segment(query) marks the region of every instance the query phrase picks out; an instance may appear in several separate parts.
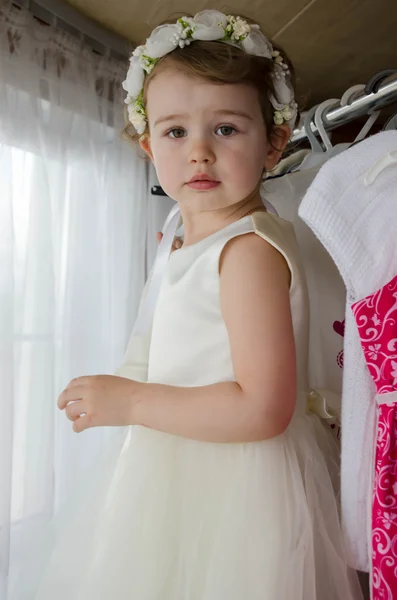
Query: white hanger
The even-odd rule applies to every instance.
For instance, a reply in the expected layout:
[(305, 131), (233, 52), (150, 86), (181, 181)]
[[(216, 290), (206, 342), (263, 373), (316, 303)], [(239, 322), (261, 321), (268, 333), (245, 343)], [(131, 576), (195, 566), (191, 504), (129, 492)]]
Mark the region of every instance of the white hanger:
[(315, 124), (322, 140), (326, 149), (325, 154), (333, 149), (332, 142), (325, 129), (323, 118), (324, 113), (327, 108), (334, 107), (340, 103), (339, 99), (329, 99), (321, 103), (317, 108), (314, 118)]
[[(375, 111), (370, 114), (368, 119), (364, 125), (355, 139), (353, 143), (361, 142), (368, 134), (373, 125), (376, 121), (381, 111)], [(343, 95), (340, 102), (341, 106), (346, 106), (351, 103), (355, 96), (359, 93), (364, 91), (366, 87), (364, 84), (358, 84), (348, 89)]]
[(323, 115), (326, 109), (339, 103), (339, 99), (330, 99), (323, 102), (309, 111), (305, 120), (304, 127), (312, 147), (313, 148), (312, 138), (308, 135), (310, 129), (310, 134), (315, 137), (311, 129), (310, 124), (311, 118), (314, 113), (314, 120), (318, 131), (325, 147), (325, 152), (320, 143), (316, 139), (316, 150), (315, 150), (303, 160), (299, 170), (307, 170), (319, 167), (323, 164), (330, 158), (333, 148), (331, 141), (325, 129), (323, 121)]
[(341, 98), (340, 102), (341, 106), (346, 106), (352, 102), (355, 97), (356, 96), (361, 92), (365, 90), (365, 85), (363, 84), (358, 84), (351, 87), (347, 90), (345, 92)]
[(393, 130), (397, 130), (397, 113), (396, 113), (391, 117), (389, 118), (387, 122), (383, 128), (383, 131)]
[(323, 149), (321, 145), (311, 127), (311, 123), (315, 113), (318, 107), (318, 104), (309, 110), (306, 114), (304, 120), (304, 129), (307, 137), (309, 141), (313, 152), (323, 152)]
[(306, 170), (320, 166), (333, 157), (347, 149), (353, 144), (362, 141), (367, 135), (380, 114), (380, 111), (375, 111), (371, 113), (368, 119), (352, 143), (343, 143), (333, 146), (330, 138), (325, 129), (323, 117), (325, 110), (339, 102), (341, 106), (347, 106), (357, 94), (365, 90), (365, 85), (359, 84), (350, 88), (345, 92), (340, 100), (334, 99), (326, 100), (317, 107), (314, 114), (314, 121), (326, 150), (325, 152), (314, 152), (303, 160), (300, 170)]

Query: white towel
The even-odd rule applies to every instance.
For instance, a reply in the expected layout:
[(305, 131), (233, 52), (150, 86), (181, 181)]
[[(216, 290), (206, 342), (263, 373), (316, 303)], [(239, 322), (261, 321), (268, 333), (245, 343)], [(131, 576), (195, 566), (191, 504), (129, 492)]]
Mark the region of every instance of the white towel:
[(342, 408), (342, 520), (351, 566), (361, 570), (370, 570), (370, 511), (372, 500), (371, 486), (372, 476), (372, 451), (375, 441), (374, 409), (375, 387), (367, 369), (356, 325), (351, 310), (351, 304), (382, 287), (397, 273), (397, 163), (385, 167), (371, 183), (366, 177), (369, 172), (374, 172), (374, 166), (391, 152), (397, 150), (397, 131), (389, 131), (373, 136), (332, 159), (323, 166), (303, 200), (298, 213), (318, 237), (335, 262), (344, 280), (347, 290)]

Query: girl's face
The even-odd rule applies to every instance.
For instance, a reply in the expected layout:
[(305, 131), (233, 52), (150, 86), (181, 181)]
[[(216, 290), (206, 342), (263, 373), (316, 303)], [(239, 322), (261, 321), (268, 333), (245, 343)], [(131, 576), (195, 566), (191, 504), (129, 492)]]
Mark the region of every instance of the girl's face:
[[(144, 138), (141, 143), (142, 148), (148, 153), (154, 163), (160, 184), (168, 195), (191, 212), (197, 212), (224, 209), (240, 203), (249, 197), (257, 187), (264, 168), (272, 170), (282, 153), (274, 150), (267, 140), (266, 129), (261, 110), (257, 90), (245, 84), (217, 84), (178, 71), (172, 68), (165, 68), (153, 77), (148, 86), (146, 107), (150, 131), (150, 138)], [(281, 137), (276, 137), (273, 143), (276, 147), (285, 146), (289, 136), (289, 129), (280, 127)], [(208, 180), (192, 183), (196, 175), (207, 176)]]

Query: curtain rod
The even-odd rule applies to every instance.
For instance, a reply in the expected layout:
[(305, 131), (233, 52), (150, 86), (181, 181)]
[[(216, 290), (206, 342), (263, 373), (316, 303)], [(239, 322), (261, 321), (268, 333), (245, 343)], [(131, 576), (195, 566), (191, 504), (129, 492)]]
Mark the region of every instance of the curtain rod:
[(84, 15), (72, 6), (61, 0), (12, 0), (13, 3), (21, 8), (26, 7), (38, 19), (50, 25), (56, 20), (58, 26), (62, 27), (63, 24), (74, 30), (76, 34), (84, 36), (89, 44), (93, 49), (101, 54), (111, 53), (117, 55), (118, 58), (128, 58), (134, 47), (132, 42), (110, 31)]
[[(369, 93), (361, 93), (349, 104), (345, 106), (338, 105), (330, 108), (324, 112), (323, 117), (324, 126), (328, 130), (330, 130), (352, 121), (373, 111), (381, 109), (397, 101), (397, 77), (380, 86), (377, 91)], [(303, 126), (295, 129), (289, 144), (304, 141), (308, 139)], [(313, 122), (311, 122), (311, 128), (314, 133), (318, 132), (317, 128)]]

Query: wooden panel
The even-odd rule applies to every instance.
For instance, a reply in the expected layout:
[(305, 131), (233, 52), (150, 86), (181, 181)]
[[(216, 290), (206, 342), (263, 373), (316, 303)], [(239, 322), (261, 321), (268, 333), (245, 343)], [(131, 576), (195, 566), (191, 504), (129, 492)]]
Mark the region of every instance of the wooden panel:
[(299, 89), (307, 96), (309, 105), (327, 98), (340, 97), (347, 88), (358, 83), (366, 83), (374, 73), (384, 68), (397, 67), (397, 2), (389, 0), (348, 0), (333, 0), (332, 4), (327, 0), (317, 0), (301, 19), (297, 20), (280, 35), (275, 38), (291, 56), (296, 67), (300, 81)]
[[(205, 9), (214, 8), (213, 0), (151, 0), (144, 2), (136, 0), (77, 0), (69, 0), (69, 3), (86, 15), (100, 23), (104, 26), (135, 43), (139, 43), (149, 35), (153, 27), (174, 15), (193, 14)], [(273, 35), (289, 22), (309, 4), (311, 4), (311, 0), (231, 0), (226, 4), (217, 4), (217, 8), (227, 13), (239, 14), (240, 13), (257, 21), (269, 35)]]

